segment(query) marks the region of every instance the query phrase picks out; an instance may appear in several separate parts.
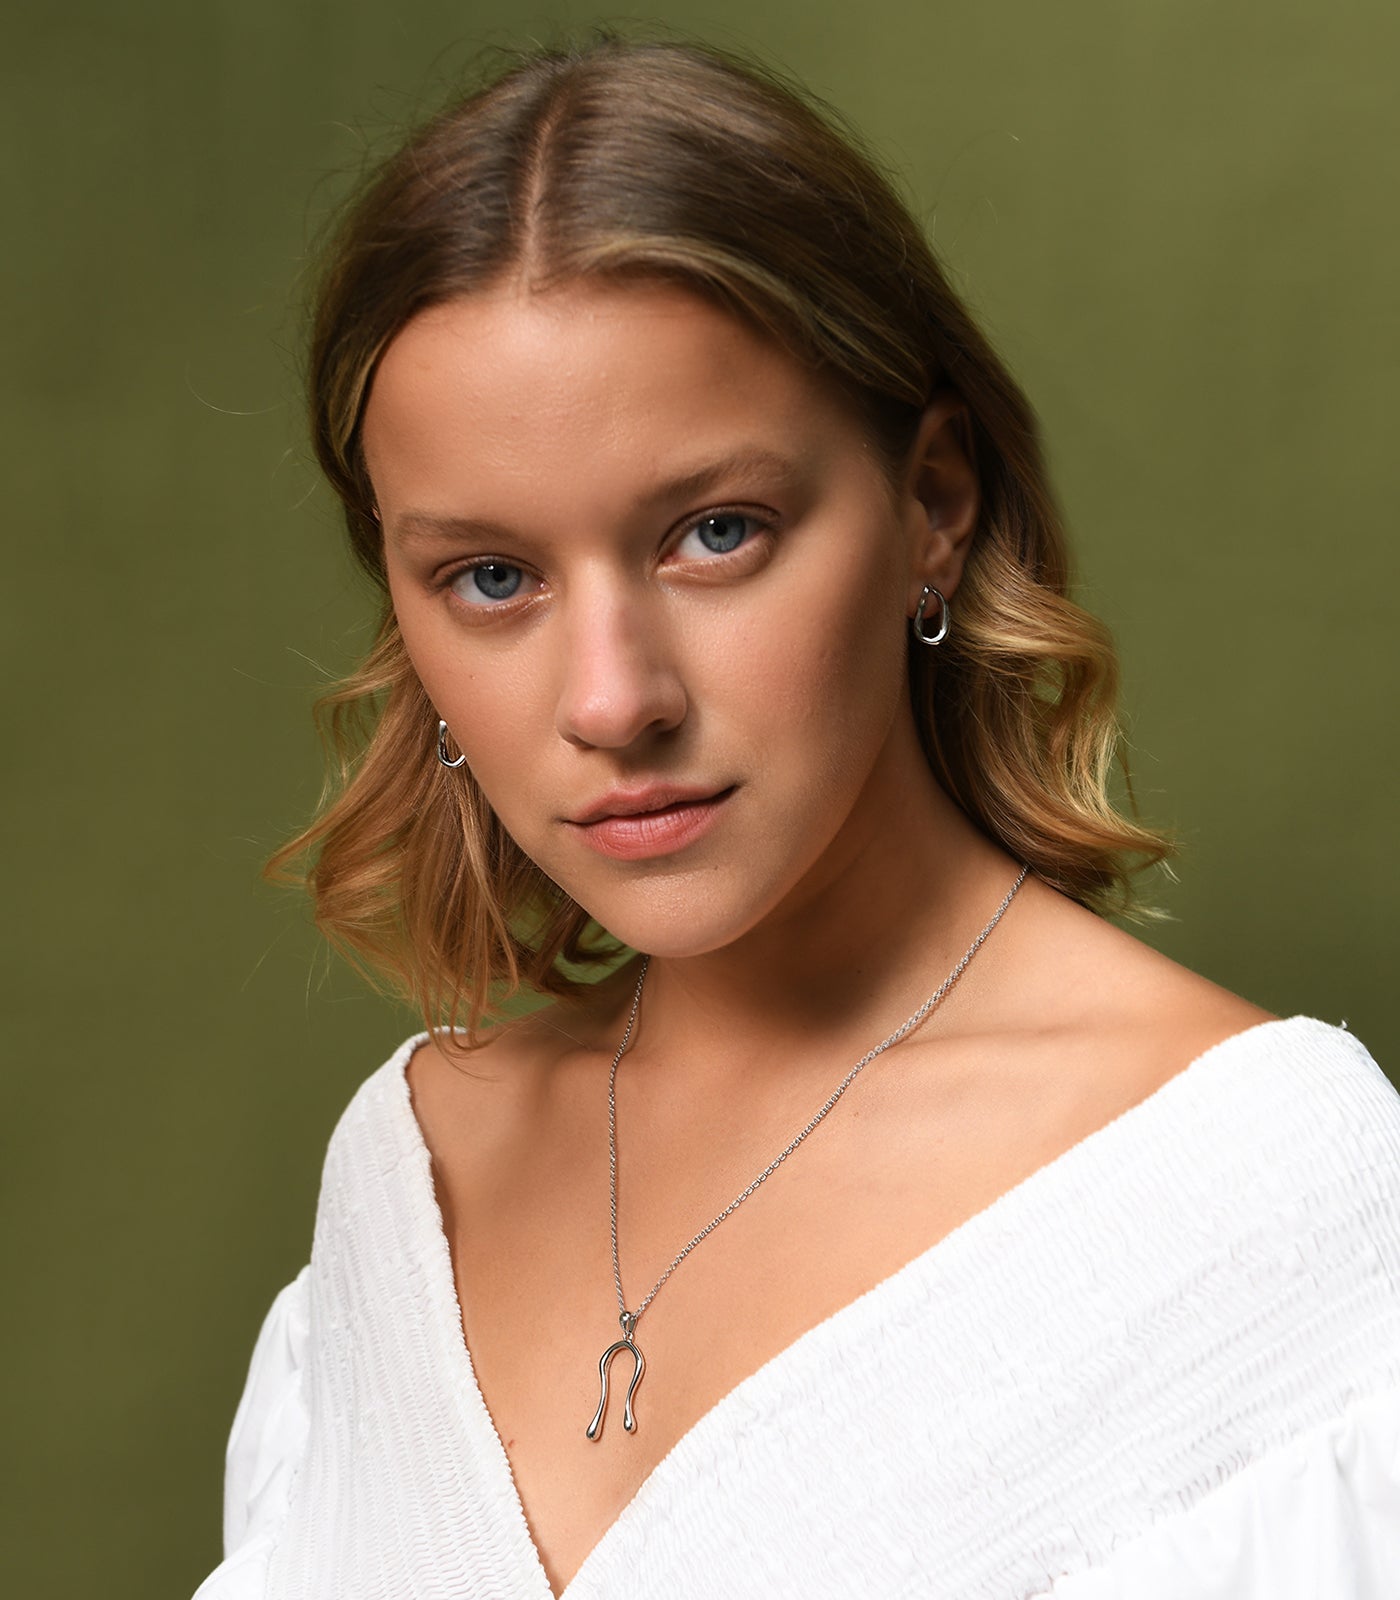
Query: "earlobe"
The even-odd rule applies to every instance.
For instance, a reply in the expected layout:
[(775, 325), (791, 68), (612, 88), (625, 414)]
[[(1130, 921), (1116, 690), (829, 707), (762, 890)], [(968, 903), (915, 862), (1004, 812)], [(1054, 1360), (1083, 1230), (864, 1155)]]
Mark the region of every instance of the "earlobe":
[(925, 409), (907, 466), (906, 491), (911, 562), (909, 607), (911, 615), (926, 584), (951, 597), (958, 585), (980, 513), (980, 488), (971, 450), (972, 431), (965, 401), (950, 391), (943, 391)]

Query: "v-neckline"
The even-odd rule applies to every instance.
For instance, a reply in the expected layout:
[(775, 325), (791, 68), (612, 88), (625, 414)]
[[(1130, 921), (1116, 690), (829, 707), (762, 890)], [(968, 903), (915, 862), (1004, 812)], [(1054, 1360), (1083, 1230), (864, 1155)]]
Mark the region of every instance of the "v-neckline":
[(431, 1278), (429, 1299), (437, 1315), (454, 1323), (436, 1330), (455, 1368), (449, 1388), (470, 1413), (466, 1420), (489, 1440), (502, 1503), (511, 1506), (517, 1537), (531, 1553), (539, 1600), (574, 1600), (617, 1542), (644, 1513), (665, 1483), (718, 1427), (778, 1373), (797, 1362), (816, 1345), (872, 1315), (877, 1304), (909, 1295), (923, 1276), (989, 1228), (1013, 1206), (1022, 1205), (1049, 1182), (1063, 1178), (1091, 1151), (1102, 1153), (1107, 1145), (1139, 1126), (1145, 1117), (1172, 1110), (1208, 1076), (1200, 1070), (1268, 1029), (1289, 1029), (1316, 1020), (1299, 1015), (1254, 1024), (1207, 1049), (1142, 1099), (1095, 1128), (1010, 1187), (887, 1276), (810, 1327), (732, 1387), (679, 1436), (595, 1542), (565, 1586), (555, 1594), (533, 1535), (511, 1462), (480, 1385), (465, 1334), (451, 1251), (435, 1190), (428, 1147), (412, 1104), (406, 1069), (416, 1049), (431, 1037), (424, 1031), (407, 1040), (391, 1060), (395, 1111), (403, 1117), (402, 1138), (415, 1157), (412, 1167), (399, 1169), (410, 1189), (410, 1212), (431, 1224), (423, 1267)]

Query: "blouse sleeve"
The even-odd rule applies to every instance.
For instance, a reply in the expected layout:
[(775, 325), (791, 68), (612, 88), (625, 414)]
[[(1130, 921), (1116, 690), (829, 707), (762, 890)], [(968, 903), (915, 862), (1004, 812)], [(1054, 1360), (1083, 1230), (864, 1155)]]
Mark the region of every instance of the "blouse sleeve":
[(226, 1452), (223, 1519), (224, 1561), (197, 1590), (195, 1600), (261, 1600), (266, 1565), (273, 1541), (290, 1502), (291, 1485), (306, 1443), (307, 1421), (302, 1382), (308, 1329), (309, 1265), (278, 1294), (264, 1320), (253, 1351), (245, 1386), (233, 1422)]
[(1314, 1600), (1320, 1595), (1345, 1600), (1393, 1600), (1400, 1592), (1400, 1386), (1355, 1401), (1339, 1416), (1253, 1462), (1185, 1512), (1169, 1516), (1115, 1550), (1096, 1567), (1060, 1578), (1036, 1600)]

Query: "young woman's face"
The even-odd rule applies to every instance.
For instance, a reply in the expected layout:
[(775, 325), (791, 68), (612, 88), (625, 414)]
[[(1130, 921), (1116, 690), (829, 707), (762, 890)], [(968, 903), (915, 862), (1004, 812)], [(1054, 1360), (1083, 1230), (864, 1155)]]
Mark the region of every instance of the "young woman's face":
[(541, 869), (622, 941), (655, 954), (699, 954), (734, 941), (888, 842), (891, 797), (919, 758), (906, 691), (907, 620), (928, 577), (928, 515), (916, 497), (893, 489), (868, 438), (839, 397), (785, 353), (710, 303), (678, 287), (574, 284), (539, 295), (504, 287), (432, 308), (410, 321), (387, 349), (373, 383), (362, 436), (381, 521), (392, 600), (407, 649), (422, 684), (504, 827)]

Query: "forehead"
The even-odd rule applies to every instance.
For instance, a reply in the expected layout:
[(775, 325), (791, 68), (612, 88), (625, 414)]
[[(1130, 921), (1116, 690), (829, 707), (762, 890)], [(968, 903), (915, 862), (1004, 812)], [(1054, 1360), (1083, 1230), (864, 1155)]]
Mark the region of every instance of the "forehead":
[(873, 451), (839, 392), (776, 344), (701, 296), (673, 285), (577, 282), (541, 293), (510, 285), (452, 300), (421, 312), (399, 332), (379, 361), (362, 430), (366, 459), (381, 507), (504, 489), (544, 494), (572, 478), (575, 489), (605, 479), (616, 489), (677, 466), (684, 459), (769, 454), (809, 460), (838, 448), (873, 457)]

